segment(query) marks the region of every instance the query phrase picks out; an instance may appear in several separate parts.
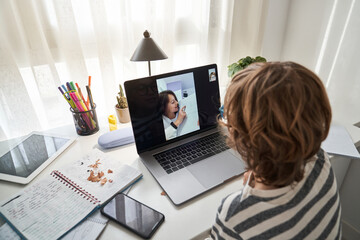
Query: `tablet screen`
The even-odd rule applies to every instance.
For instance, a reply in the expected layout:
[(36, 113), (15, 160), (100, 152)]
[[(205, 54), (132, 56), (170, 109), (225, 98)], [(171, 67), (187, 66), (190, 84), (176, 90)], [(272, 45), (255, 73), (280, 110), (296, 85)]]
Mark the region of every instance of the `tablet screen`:
[(26, 178), (47, 160), (51, 157), (62, 147), (67, 143), (70, 139), (58, 137), (41, 135), (39, 134), (32, 134), (27, 138), (19, 144), (13, 148), (4, 155), (0, 157), (0, 173)]

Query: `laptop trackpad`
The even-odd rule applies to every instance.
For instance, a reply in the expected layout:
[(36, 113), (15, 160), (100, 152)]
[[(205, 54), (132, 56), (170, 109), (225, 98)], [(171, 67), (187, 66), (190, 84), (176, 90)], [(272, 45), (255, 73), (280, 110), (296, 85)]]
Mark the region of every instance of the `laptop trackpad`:
[(215, 186), (234, 176), (242, 174), (244, 171), (244, 164), (242, 160), (236, 157), (228, 151), (226, 151), (221, 153), (201, 161), (193, 165), (188, 166), (187, 168), (195, 177), (205, 188), (210, 188)]

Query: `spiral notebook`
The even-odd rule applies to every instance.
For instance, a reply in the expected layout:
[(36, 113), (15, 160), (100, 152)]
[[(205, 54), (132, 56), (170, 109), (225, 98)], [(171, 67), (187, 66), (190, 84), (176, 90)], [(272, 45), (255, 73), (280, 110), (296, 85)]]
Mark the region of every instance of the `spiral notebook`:
[(122, 191), (138, 180), (142, 176), (141, 172), (130, 166), (122, 164), (117, 160), (109, 158), (98, 150), (94, 151), (80, 159), (64, 169), (54, 171), (48, 176), (36, 182), (11, 198), (0, 204), (0, 213), (14, 230), (23, 238), (30, 239), (57, 239), (63, 236), (117, 193)]
[(100, 210), (98, 210), (90, 216), (86, 218), (86, 220), (82, 222), (78, 225), (72, 230), (63, 237), (62, 240), (96, 240), (101, 233), (104, 229), (109, 220), (107, 217), (103, 216), (100, 212)]
[[(91, 240), (96, 240), (102, 232), (108, 223), (109, 219), (103, 216), (98, 209), (95, 213), (88, 217), (69, 232), (65, 236), (60, 239), (65, 240), (84, 240), (82, 239)], [(13, 240), (19, 240), (21, 239), (11, 227), (6, 223), (0, 224), (0, 239)]]

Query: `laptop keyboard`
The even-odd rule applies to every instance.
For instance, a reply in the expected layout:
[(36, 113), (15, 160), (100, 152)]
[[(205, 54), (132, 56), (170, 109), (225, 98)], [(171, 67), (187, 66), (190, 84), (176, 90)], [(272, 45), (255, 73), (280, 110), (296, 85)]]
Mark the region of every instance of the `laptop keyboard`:
[(193, 141), (160, 153), (153, 155), (167, 173), (169, 174), (190, 165), (221, 152), (229, 149), (225, 141), (226, 137), (221, 133), (218, 132)]

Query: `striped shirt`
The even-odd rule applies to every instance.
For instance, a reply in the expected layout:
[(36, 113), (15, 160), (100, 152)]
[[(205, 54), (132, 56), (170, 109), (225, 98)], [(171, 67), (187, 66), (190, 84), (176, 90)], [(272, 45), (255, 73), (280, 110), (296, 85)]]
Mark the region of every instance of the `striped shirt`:
[(211, 237), (214, 239), (318, 239), (341, 239), (341, 226), (340, 221), (341, 211), (339, 198), (335, 178), (327, 154), (321, 149), (313, 158), (313, 161), (308, 162), (305, 167), (305, 171), (303, 179), (295, 185), (272, 190), (261, 190), (255, 189), (246, 184), (241, 192), (236, 192), (230, 195), (223, 200), (217, 214), (215, 223), (211, 231)]

